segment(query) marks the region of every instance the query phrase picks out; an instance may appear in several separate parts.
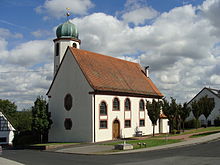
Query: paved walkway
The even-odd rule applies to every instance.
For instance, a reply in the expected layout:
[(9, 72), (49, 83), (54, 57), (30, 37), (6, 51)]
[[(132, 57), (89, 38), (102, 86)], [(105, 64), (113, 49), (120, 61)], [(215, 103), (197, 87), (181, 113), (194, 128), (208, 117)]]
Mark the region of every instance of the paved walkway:
[(174, 136), (168, 137), (170, 140), (170, 138), (174, 139), (182, 139), (186, 140), (182, 142), (165, 145), (153, 147), (145, 148), (140, 149), (123, 151), (117, 152), (112, 152), (112, 150), (114, 146), (109, 145), (91, 144), (86, 145), (82, 146), (77, 146), (60, 149), (55, 150), (55, 152), (71, 153), (80, 154), (119, 154), (128, 153), (143, 152), (157, 150), (165, 149), (183, 146), (196, 144), (203, 143), (214, 140), (220, 139), (220, 133), (215, 133), (217, 134), (213, 134), (206, 136), (205, 136), (198, 138), (188, 138), (193, 134)]
[(2, 158), (0, 155), (0, 165), (24, 165), (22, 164), (8, 159)]

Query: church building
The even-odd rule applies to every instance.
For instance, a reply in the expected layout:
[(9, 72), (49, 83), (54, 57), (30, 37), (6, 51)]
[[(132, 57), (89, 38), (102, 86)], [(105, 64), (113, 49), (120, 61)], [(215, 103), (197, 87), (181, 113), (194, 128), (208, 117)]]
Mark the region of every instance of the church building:
[[(54, 78), (50, 87), (47, 93), (49, 100), (49, 109), (53, 123), (49, 132), (49, 142), (97, 142), (110, 140), (120, 138), (126, 138), (136, 136), (152, 134), (153, 130), (152, 124), (149, 118), (146, 107), (146, 101), (161, 100), (163, 96), (149, 77), (147, 68), (143, 69), (139, 64), (100, 54), (80, 49), (81, 43), (76, 26), (69, 21), (59, 25), (56, 31), (57, 38), (54, 41)], [(165, 133), (169, 131), (168, 120), (161, 112), (160, 118), (155, 128), (155, 133)]]

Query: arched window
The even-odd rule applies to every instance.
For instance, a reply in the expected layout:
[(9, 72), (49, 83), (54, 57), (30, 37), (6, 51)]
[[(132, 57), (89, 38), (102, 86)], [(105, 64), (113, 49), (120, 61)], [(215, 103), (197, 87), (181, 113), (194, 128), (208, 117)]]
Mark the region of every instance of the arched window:
[(55, 45), (55, 50), (56, 56), (59, 56), (60, 49), (60, 45), (61, 44), (57, 43)]
[(75, 48), (77, 48), (77, 44), (75, 43), (74, 43), (71, 45)]
[(118, 98), (114, 98), (113, 103), (113, 110), (120, 110), (119, 99)]
[(126, 98), (125, 103), (125, 110), (131, 110), (131, 106), (130, 99)]
[(140, 111), (144, 111), (145, 107), (144, 109), (144, 101), (142, 100), (140, 100), (139, 105), (139, 109)]
[(107, 106), (105, 102), (103, 100), (100, 105), (100, 115), (107, 115)]

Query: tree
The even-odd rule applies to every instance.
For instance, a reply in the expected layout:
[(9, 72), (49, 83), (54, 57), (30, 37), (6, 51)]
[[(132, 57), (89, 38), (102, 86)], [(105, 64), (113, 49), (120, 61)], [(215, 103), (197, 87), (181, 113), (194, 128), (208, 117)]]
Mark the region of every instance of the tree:
[(14, 105), (16, 104), (8, 100), (4, 100), (0, 99), (0, 111), (11, 121), (13, 117), (14, 114), (16, 113), (17, 107), (18, 106)]
[(186, 101), (181, 108), (180, 111), (180, 115), (182, 123), (182, 127), (183, 133), (185, 128), (184, 124), (186, 119), (189, 115), (191, 110), (191, 108), (187, 106), (187, 105)]
[(43, 135), (47, 134), (50, 127), (52, 123), (51, 119), (50, 118), (50, 113), (48, 112), (47, 103), (45, 99), (41, 96), (39, 96), (34, 103), (34, 106), (32, 108), (32, 130), (38, 135), (40, 135), (41, 144), (42, 142)]
[(199, 117), (202, 115), (202, 112), (199, 105), (198, 101), (194, 101), (191, 103), (192, 111), (192, 112), (196, 120), (196, 130), (198, 127), (199, 120), (198, 122)]
[(179, 112), (179, 107), (180, 109), (179, 105), (176, 104), (176, 100), (175, 99), (171, 97), (171, 103), (170, 103), (165, 99), (163, 99), (162, 109), (164, 114), (166, 115), (169, 121), (170, 131), (170, 133), (174, 131), (174, 129), (179, 129), (179, 119), (180, 121)]
[(14, 126), (16, 130), (20, 132), (31, 131), (32, 127), (31, 129), (32, 121), (32, 114), (31, 110), (27, 109), (23, 109), (22, 111), (18, 111), (15, 113), (13, 126)]
[(156, 101), (153, 99), (152, 103), (148, 101), (147, 102), (146, 106), (150, 120), (151, 120), (153, 127), (153, 137), (155, 133), (155, 125), (157, 124), (157, 120), (159, 119), (161, 107), (161, 101)]
[(215, 106), (215, 104), (214, 99), (210, 98), (209, 99), (207, 95), (199, 99), (198, 103), (203, 115), (205, 116), (206, 120), (206, 125), (207, 123), (207, 119), (210, 114), (214, 108)]
[(164, 98), (163, 99), (162, 106), (162, 110), (163, 112), (167, 117), (169, 121), (169, 130), (170, 128), (169, 132), (171, 133), (173, 129), (173, 122), (174, 116), (172, 112), (171, 111), (170, 103)]

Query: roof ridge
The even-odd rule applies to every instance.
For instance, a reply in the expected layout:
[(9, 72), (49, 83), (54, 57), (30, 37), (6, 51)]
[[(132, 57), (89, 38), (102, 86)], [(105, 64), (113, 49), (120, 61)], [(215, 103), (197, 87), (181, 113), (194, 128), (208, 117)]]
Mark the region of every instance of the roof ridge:
[(141, 65), (138, 63), (126, 60), (111, 56), (104, 54), (94, 52), (83, 49), (73, 48), (75, 47), (71, 47), (69, 48), (75, 50), (79, 51), (83, 51), (98, 55), (103, 56), (105, 57), (114, 59), (123, 61), (134, 64)]

